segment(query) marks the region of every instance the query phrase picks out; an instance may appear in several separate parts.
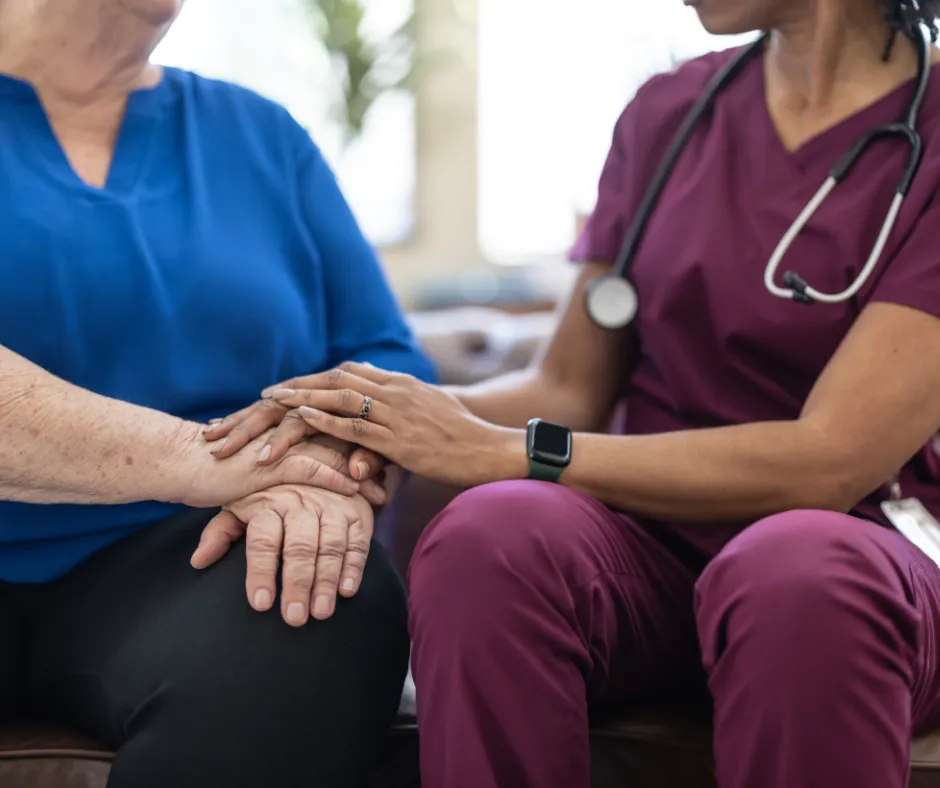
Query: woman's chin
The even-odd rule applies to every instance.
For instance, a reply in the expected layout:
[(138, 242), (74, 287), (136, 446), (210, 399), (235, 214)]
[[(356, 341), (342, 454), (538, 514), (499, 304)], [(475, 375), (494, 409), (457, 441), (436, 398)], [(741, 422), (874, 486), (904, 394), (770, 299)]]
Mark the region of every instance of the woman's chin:
[(182, 9), (184, 0), (118, 0), (119, 4), (136, 16), (140, 17), (156, 27), (162, 27), (170, 25)]
[(761, 29), (760, 25), (747, 14), (742, 12), (748, 9), (739, 9), (740, 3), (729, 2), (725, 0), (683, 0), (686, 5), (695, 11), (703, 28), (712, 35), (737, 35), (749, 33)]

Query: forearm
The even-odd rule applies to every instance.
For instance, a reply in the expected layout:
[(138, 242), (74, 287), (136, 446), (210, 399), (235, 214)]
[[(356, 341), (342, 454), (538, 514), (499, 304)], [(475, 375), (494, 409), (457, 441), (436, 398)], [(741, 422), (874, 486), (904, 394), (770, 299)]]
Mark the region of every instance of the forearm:
[[(747, 522), (781, 511), (808, 508), (849, 510), (864, 494), (850, 476), (850, 458), (836, 457), (821, 434), (803, 422), (772, 422), (644, 436), (581, 434), (574, 435), (572, 460), (559, 482), (588, 494), (614, 508), (657, 519), (686, 523)], [(504, 455), (516, 458), (495, 470), (494, 478), (521, 478), (526, 472), (523, 445), (524, 437), (521, 432), (507, 441)]]
[(114, 504), (145, 500), (180, 500), (188, 482), (184, 459), (198, 426), (159, 412), (103, 397), (62, 381), (7, 349), (0, 348), (0, 499), (40, 503), (99, 503)]
[(479, 418), (501, 426), (519, 428), (525, 427), (530, 419), (539, 418), (565, 425), (574, 430), (592, 431), (600, 428), (610, 408), (590, 402), (584, 391), (570, 390), (562, 384), (549, 382), (536, 366), (469, 386), (446, 387), (469, 411)]
[(615, 508), (650, 517), (681, 522), (746, 522), (781, 511), (810, 508), (849, 510), (865, 493), (857, 490), (850, 475), (851, 458), (838, 456), (826, 437), (808, 423), (797, 421), (757, 423), (730, 427), (645, 436), (578, 435), (575, 439), (572, 463), (562, 476), (563, 483), (585, 492)]

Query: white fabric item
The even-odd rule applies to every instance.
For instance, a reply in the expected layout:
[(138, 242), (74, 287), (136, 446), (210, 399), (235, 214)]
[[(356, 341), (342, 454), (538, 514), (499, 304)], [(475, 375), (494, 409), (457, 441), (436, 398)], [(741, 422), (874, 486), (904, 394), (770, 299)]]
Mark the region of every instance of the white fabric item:
[(404, 685), (402, 696), (399, 708), (399, 715), (412, 717), (416, 716), (416, 689), (412, 675), (410, 664)]

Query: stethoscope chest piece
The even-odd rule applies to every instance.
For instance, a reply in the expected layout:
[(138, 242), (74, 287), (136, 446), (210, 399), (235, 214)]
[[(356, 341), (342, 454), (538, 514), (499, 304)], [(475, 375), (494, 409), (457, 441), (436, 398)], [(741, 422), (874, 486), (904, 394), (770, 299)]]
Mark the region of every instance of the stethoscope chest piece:
[(586, 307), (588, 314), (597, 325), (605, 329), (612, 330), (624, 328), (632, 323), (637, 315), (639, 302), (636, 290), (628, 280), (622, 277), (608, 274), (597, 278), (589, 283), (586, 292)]

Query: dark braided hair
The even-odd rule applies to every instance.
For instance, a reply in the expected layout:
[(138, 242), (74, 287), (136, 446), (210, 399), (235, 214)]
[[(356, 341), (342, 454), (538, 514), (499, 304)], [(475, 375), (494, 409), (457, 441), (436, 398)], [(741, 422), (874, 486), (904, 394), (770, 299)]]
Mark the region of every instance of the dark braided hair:
[(892, 31), (888, 41), (884, 57), (885, 61), (890, 58), (898, 33), (912, 38), (915, 34), (918, 27), (923, 26), (929, 31), (932, 41), (937, 42), (939, 31), (936, 18), (940, 15), (940, 0), (881, 0), (884, 6), (885, 17)]

